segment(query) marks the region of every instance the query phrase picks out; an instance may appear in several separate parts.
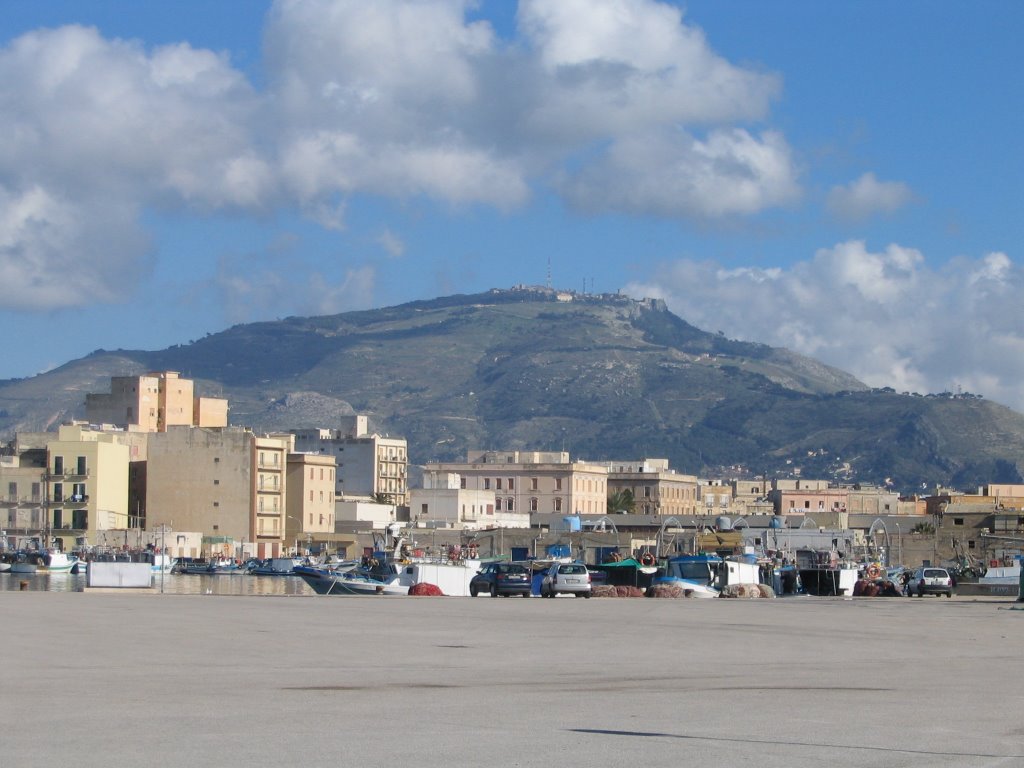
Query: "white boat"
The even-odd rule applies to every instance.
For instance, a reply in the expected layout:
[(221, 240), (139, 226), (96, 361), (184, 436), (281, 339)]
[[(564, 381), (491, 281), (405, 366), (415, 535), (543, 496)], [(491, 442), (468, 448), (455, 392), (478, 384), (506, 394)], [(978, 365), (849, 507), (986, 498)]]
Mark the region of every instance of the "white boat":
[(32, 553), (24, 559), (12, 564), (11, 573), (27, 574), (32, 573), (70, 573), (78, 562), (77, 556), (70, 556), (59, 550), (48, 550)]
[(407, 595), (411, 586), (426, 583), (435, 585), (447, 596), (470, 596), (469, 583), (479, 569), (480, 564), (478, 560), (446, 561), (391, 560), (385, 559), (367, 568), (358, 568), (340, 573), (329, 569), (306, 566), (297, 566), (294, 572), (319, 594), (340, 596), (347, 595), (379, 596)]
[(699, 598), (712, 598), (719, 597), (723, 588), (731, 584), (758, 584), (760, 573), (757, 564), (723, 558), (717, 555), (700, 554), (671, 557), (667, 562), (665, 575), (654, 579), (653, 584), (677, 584), (685, 590), (689, 596)]
[(151, 570), (155, 573), (171, 573), (177, 564), (177, 559), (165, 554), (161, 554), (157, 553), (152, 556)]

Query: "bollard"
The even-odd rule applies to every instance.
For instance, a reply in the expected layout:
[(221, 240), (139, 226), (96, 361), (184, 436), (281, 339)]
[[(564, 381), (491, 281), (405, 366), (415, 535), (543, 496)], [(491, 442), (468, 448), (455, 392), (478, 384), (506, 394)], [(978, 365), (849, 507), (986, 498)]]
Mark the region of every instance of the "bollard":
[(24, 591), (28, 590), (29, 582), (25, 580), (21, 580), (19, 584), (20, 591)]

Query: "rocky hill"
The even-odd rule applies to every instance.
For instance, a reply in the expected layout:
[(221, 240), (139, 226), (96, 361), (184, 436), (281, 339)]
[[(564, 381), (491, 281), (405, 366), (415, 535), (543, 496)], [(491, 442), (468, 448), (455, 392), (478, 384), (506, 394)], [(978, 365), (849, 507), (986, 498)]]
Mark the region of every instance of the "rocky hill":
[(333, 425), (340, 414), (366, 413), (377, 432), (406, 436), (414, 463), (463, 458), (468, 448), (563, 450), (586, 460), (667, 457), (681, 471), (704, 474), (830, 477), (846, 481), (887, 482), (906, 492), (941, 483), (970, 488), (980, 483), (1020, 481), (1024, 459), (1024, 416), (974, 396), (915, 396), (870, 389), (846, 373), (785, 350), (732, 340), (694, 328), (657, 301), (560, 293), (541, 288), (520, 288), (424, 301), (376, 310), (239, 325), (195, 342), (158, 351), (98, 351), (36, 378), (0, 382), (0, 434), (9, 439), (15, 431), (53, 429), (61, 420), (84, 415), (84, 393), (108, 391), (109, 376), (172, 369), (196, 380), (199, 393), (230, 398), (231, 422), (264, 430)]

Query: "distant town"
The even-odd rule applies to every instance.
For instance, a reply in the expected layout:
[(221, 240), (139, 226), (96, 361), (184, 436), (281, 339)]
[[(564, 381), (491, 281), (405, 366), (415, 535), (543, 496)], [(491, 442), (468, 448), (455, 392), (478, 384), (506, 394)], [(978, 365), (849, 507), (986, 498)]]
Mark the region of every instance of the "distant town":
[[(843, 550), (843, 556), (890, 565), (954, 564), (966, 571), (1015, 562), (1024, 541), (1024, 485), (996, 484), (961, 490), (938, 488), (928, 495), (904, 497), (884, 487), (802, 478), (703, 478), (678, 472), (657, 457), (618, 457), (581, 461), (562, 451), (470, 451), (464, 461), (411, 464), (405, 438), (370, 432), (366, 415), (353, 415), (334, 425), (266, 434), (228, 424), (228, 401), (199, 395), (193, 382), (172, 371), (111, 378), (109, 392), (86, 395), (86, 420), (59, 425), (55, 432), (18, 433), (0, 454), (0, 546), (10, 549), (54, 546), (69, 551), (158, 548), (177, 558), (227, 557), (237, 559), (324, 555), (357, 556), (372, 546), (376, 537), (400, 527), (428, 548), (470, 543), (493, 556), (566, 542), (595, 561), (613, 551), (628, 556), (693, 548), (710, 534), (725, 548), (761, 547), (797, 536), (823, 538), (815, 546)], [(410, 466), (415, 468), (416, 485), (410, 486)]]

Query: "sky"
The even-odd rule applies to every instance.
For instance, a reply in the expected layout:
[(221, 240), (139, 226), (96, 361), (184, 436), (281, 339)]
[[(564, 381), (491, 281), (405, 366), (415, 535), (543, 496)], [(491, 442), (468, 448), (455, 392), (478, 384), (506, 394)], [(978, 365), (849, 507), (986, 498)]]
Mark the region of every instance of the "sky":
[(869, 385), (917, 393), (972, 391), (1024, 412), (1024, 254), (1024, 90), (1018, 41), (1024, 29), (1024, 4), (1014, 0), (973, 2), (762, 0), (406, 0), (177, 0), (173, 4), (102, 0), (8, 0), (0, 16), (0, 317), (4, 332), (0, 379), (35, 375), (97, 349), (161, 349), (247, 322), (364, 309), (523, 284), (664, 299), (671, 311), (704, 330), (788, 348), (850, 372)]

